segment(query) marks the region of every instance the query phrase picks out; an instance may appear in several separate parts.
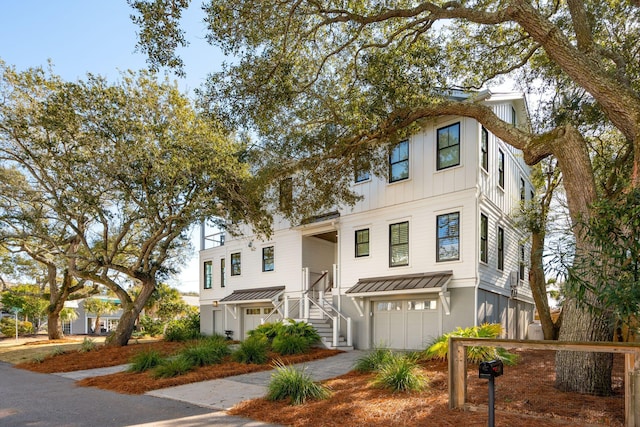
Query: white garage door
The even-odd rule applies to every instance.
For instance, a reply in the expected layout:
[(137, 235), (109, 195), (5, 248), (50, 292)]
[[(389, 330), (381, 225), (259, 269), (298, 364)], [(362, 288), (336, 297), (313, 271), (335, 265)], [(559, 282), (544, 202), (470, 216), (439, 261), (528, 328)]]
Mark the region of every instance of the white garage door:
[[(244, 308), (244, 336), (247, 337), (249, 331), (254, 329), (261, 324), (261, 319), (265, 318), (273, 311), (273, 307), (254, 307), (250, 308)], [(277, 321), (281, 319), (281, 317), (278, 313), (274, 313), (268, 320), (268, 322), (273, 322)]]
[(384, 346), (396, 349), (423, 349), (435, 338), (440, 335), (439, 314), (439, 304), (436, 298), (418, 298), (409, 300), (379, 300), (373, 301), (373, 346)]

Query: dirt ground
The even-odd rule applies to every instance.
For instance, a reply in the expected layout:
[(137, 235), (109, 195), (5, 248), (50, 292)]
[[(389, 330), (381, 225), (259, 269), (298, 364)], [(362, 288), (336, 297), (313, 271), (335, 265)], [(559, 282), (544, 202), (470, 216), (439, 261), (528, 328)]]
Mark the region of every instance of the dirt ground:
[[(352, 373), (324, 382), (333, 391), (329, 400), (312, 402), (299, 406), (291, 406), (284, 402), (271, 402), (261, 399), (244, 402), (231, 409), (229, 413), (267, 422), (296, 426), (387, 426), (394, 425), (483, 426), (487, 424), (488, 381), (478, 379), (477, 366), (469, 366), (466, 410), (448, 410), (447, 363), (430, 361), (421, 363), (421, 370), (430, 380), (429, 390), (418, 393), (393, 393), (370, 386), (372, 375)], [(623, 358), (616, 354), (613, 380), (614, 388), (612, 397), (600, 397), (562, 392), (554, 389), (554, 351), (527, 351), (518, 353), (521, 358), (516, 366), (505, 367), (503, 376), (496, 379), (496, 426), (580, 426), (593, 425), (622, 426), (624, 422)], [(123, 393), (138, 394), (154, 389), (268, 369), (271, 365), (244, 365), (227, 360), (222, 365), (200, 368), (177, 378), (155, 380), (148, 374), (121, 373), (82, 380), (78, 385), (98, 387)], [(16, 367), (42, 372), (54, 372), (85, 369), (126, 363), (134, 352), (153, 347), (166, 354), (176, 353), (185, 344), (158, 342), (144, 342), (118, 349), (104, 348), (89, 353), (79, 353), (76, 349), (61, 355), (47, 357), (42, 363), (20, 363)], [(296, 363), (332, 355), (332, 351), (316, 350), (312, 354), (286, 358), (280, 357), (285, 363)], [(32, 344), (23, 347), (39, 347)]]

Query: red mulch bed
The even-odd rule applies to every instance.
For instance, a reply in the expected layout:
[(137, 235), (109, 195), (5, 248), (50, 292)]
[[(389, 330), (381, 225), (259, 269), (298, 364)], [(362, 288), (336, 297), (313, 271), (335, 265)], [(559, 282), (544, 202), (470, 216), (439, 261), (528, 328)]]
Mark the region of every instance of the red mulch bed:
[[(231, 409), (229, 413), (268, 422), (300, 427), (305, 426), (388, 426), (393, 425), (486, 426), (488, 419), (488, 393), (487, 380), (478, 379), (477, 366), (469, 366), (467, 393), (468, 410), (448, 410), (447, 366), (445, 362), (432, 362), (421, 363), (421, 368), (430, 380), (430, 390), (418, 393), (395, 393), (375, 388), (369, 384), (374, 375), (351, 373), (325, 382), (333, 391), (332, 397), (324, 401), (315, 401), (294, 407), (285, 402), (271, 402), (264, 399), (257, 399), (244, 402)], [(562, 392), (553, 387), (554, 352), (546, 351), (521, 351), (518, 365), (505, 368), (505, 375), (496, 379), (496, 405), (495, 426), (538, 427), (542, 425), (559, 426), (578, 426), (593, 425), (622, 426), (624, 422), (623, 366), (622, 357), (616, 356), (614, 379), (614, 394), (608, 398)], [(552, 372), (542, 377), (540, 372)]]

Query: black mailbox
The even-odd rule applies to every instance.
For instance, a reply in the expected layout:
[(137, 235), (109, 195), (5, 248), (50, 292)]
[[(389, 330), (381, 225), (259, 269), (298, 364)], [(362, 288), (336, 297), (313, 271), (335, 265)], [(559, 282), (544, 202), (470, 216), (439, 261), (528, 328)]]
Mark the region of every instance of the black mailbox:
[(485, 362), (481, 362), (479, 366), (479, 378), (485, 379), (489, 379), (503, 375), (503, 364), (501, 360), (492, 360)]

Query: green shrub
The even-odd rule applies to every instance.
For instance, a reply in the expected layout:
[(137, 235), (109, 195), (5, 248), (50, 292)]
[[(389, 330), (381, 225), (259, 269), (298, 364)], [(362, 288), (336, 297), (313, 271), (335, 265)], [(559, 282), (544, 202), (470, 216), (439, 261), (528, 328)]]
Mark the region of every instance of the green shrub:
[(156, 350), (151, 349), (139, 352), (133, 356), (130, 360), (130, 366), (128, 370), (130, 372), (143, 372), (153, 368), (159, 365), (163, 362), (163, 358), (161, 354)]
[(205, 366), (220, 363), (224, 357), (230, 354), (229, 347), (223, 341), (207, 340), (202, 340), (184, 349), (180, 352), (180, 356), (186, 359), (194, 366)]
[(278, 335), (273, 339), (272, 346), (272, 350), (282, 355), (301, 354), (306, 352), (309, 350), (310, 346), (309, 340), (306, 337), (293, 335)]
[(303, 337), (308, 341), (309, 345), (313, 345), (321, 340), (320, 336), (315, 329), (312, 324), (302, 321), (297, 322), (296, 320), (289, 319), (282, 322), (282, 326), (277, 332), (277, 336), (292, 336)]
[(65, 354), (65, 350), (61, 347), (57, 346), (53, 348), (51, 352), (51, 355), (54, 356)]
[[(424, 352), (424, 356), (429, 359), (446, 360), (448, 356), (449, 342), (449, 337), (482, 338), (496, 338), (502, 333), (502, 326), (499, 324), (490, 324), (486, 323), (479, 326), (471, 327), (463, 329), (459, 328), (452, 332), (441, 336), (434, 340)], [(499, 359), (508, 365), (514, 365), (517, 361), (517, 355), (507, 352), (504, 348), (494, 347), (473, 346), (467, 348), (467, 359), (470, 363), (477, 364), (481, 362), (495, 359)]]
[(265, 323), (260, 325), (254, 329), (249, 331), (248, 332), (249, 337), (265, 337), (270, 345), (273, 339), (277, 336), (279, 331), (281, 330), (283, 326), (281, 322), (277, 322), (275, 323)]
[(79, 350), (77, 351), (82, 352), (89, 352), (95, 350), (97, 346), (96, 345), (95, 341), (87, 337), (85, 337), (83, 341)]
[(241, 343), (238, 349), (233, 354), (233, 359), (238, 362), (248, 364), (265, 364), (268, 360), (268, 354), (269, 344), (268, 339), (264, 336), (254, 335), (256, 336), (251, 336)]
[(43, 355), (37, 355), (33, 357), (32, 360), (33, 363), (37, 363), (39, 364), (44, 362), (45, 358), (45, 356)]
[(176, 357), (166, 359), (153, 370), (152, 373), (153, 378), (157, 379), (162, 378), (169, 378), (177, 376), (182, 375), (192, 370), (194, 366), (191, 361), (180, 355)]
[(299, 370), (291, 366), (285, 366), (280, 363), (278, 363), (269, 383), (266, 398), (273, 401), (289, 399), (291, 404), (297, 405), (304, 403), (310, 399), (324, 399), (330, 397), (330, 390), (326, 387), (313, 381), (309, 374), (303, 370)]
[(200, 317), (198, 313), (189, 315), (186, 317), (169, 322), (164, 334), (164, 339), (167, 341), (187, 341), (193, 339), (199, 338), (202, 336), (200, 332)]
[(152, 336), (159, 336), (163, 334), (165, 324), (162, 320), (154, 319), (149, 316), (143, 315), (145, 316), (141, 316), (139, 324), (142, 332), (147, 335)]
[(354, 369), (358, 372), (364, 373), (378, 371), (384, 363), (386, 363), (394, 354), (387, 348), (382, 347), (378, 347), (373, 350), (360, 358), (356, 362)]
[[(8, 337), (15, 337), (16, 331), (16, 323), (14, 317), (5, 317), (0, 320), (0, 332), (4, 335)], [(20, 336), (29, 335), (34, 333), (34, 328), (32, 323), (27, 321), (18, 321), (18, 335)]]
[(415, 360), (405, 355), (392, 354), (379, 368), (377, 374), (373, 381), (374, 386), (390, 389), (395, 392), (401, 392), (422, 391), (427, 385), (427, 380), (425, 376), (421, 374)]

